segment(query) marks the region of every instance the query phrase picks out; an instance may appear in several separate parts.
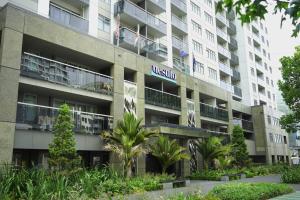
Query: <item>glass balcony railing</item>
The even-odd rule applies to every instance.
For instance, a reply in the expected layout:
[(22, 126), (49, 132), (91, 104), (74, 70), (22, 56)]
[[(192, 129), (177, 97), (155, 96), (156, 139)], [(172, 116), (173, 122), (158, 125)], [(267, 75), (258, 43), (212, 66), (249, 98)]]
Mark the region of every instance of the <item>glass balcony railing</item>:
[(229, 120), (228, 115), (228, 111), (226, 110), (215, 107), (212, 106), (207, 104), (201, 103), (200, 104), (200, 115), (202, 116), (211, 118), (224, 121), (228, 121)]
[[(38, 105), (18, 102), (17, 107), (17, 111), (16, 128), (19, 129), (30, 130), (47, 131), (52, 132), (53, 130), (55, 121), (58, 115), (59, 108)], [(74, 128), (73, 127), (74, 132), (78, 133), (82, 133), (86, 134), (95, 135), (99, 134), (102, 130), (111, 130), (113, 125), (113, 117), (106, 115), (104, 115), (79, 111), (74, 111), (74, 109), (71, 113), (71, 117), (73, 122)]]
[(21, 75), (24, 76), (49, 82), (58, 84), (78, 89), (80, 89), (108, 95), (112, 95), (113, 91), (113, 79), (109, 76), (83, 69), (67, 64), (46, 58), (32, 54), (28, 53), (23, 53), (21, 61)]
[(162, 9), (164, 12), (166, 9), (166, 0), (148, 0), (151, 2)]
[(222, 70), (222, 72), (232, 76), (232, 69), (230, 67), (223, 63), (219, 62), (219, 68), (221, 72)]
[(228, 21), (224, 15), (218, 12), (217, 14), (216, 12), (216, 19), (222, 23), (224, 24), (222, 25), (228, 25), (229, 22)]
[(230, 22), (228, 23), (227, 32), (231, 35), (237, 34), (236, 33), (236, 27), (234, 23)]
[(241, 77), (240, 72), (234, 69), (231, 71), (233, 72), (232, 75), (232, 79), (236, 81), (240, 81), (241, 79)]
[(145, 87), (145, 103), (153, 105), (163, 107), (175, 110), (180, 110), (181, 108), (181, 100), (179, 96), (172, 94), (164, 92), (151, 88)]
[(88, 32), (89, 21), (80, 16), (73, 13), (69, 11), (54, 4), (50, 3), (49, 12), (49, 18), (56, 22), (57, 22), (66, 26), (71, 27), (83, 32)]
[(239, 87), (234, 85), (233, 87), (233, 91), (234, 95), (241, 97), (242, 97), (242, 91), (240, 87), (239, 89)]
[(230, 59), (231, 57), (230, 51), (223, 47), (224, 46), (218, 45), (218, 52), (225, 57)]
[(240, 64), (239, 63), (239, 57), (233, 53), (231, 53), (231, 59), (230, 60), (231, 64), (236, 65)]
[[(124, 13), (129, 16), (153, 28), (157, 31), (163, 34), (166, 34), (166, 23), (161, 20), (145, 10), (137, 5), (128, 0), (122, 0), (115, 3), (115, 15)], [(133, 21), (129, 19), (128, 21)]]
[(177, 69), (187, 74), (188, 75), (190, 75), (190, 69), (189, 65), (186, 64), (176, 59), (173, 59), (173, 66)]
[(172, 36), (172, 43), (173, 47), (180, 51), (184, 51), (184, 52), (188, 53), (188, 45), (180, 39), (174, 36)]
[(171, 0), (171, 4), (172, 4), (176, 7), (178, 7), (176, 8), (182, 11), (182, 12), (187, 13), (187, 7), (185, 1), (181, 0)]
[(216, 31), (217, 29), (217, 35), (222, 38), (224, 39), (222, 40), (229, 41), (229, 39), (227, 33), (222, 30), (221, 29), (217, 27)]
[(187, 33), (187, 26), (186, 22), (185, 22), (179, 18), (175, 15), (173, 13), (171, 20), (173, 26), (185, 33)]
[(141, 53), (145, 52), (146, 53), (150, 53), (157, 56), (161, 57), (166, 60), (167, 58), (167, 47), (164, 45), (160, 43), (156, 42), (141, 35), (138, 44), (136, 42), (136, 32), (133, 31), (125, 27), (122, 27), (120, 30), (120, 46), (122, 46), (122, 43), (128, 44), (130, 47), (130, 49), (134, 49), (136, 52), (139, 44), (140, 51)]
[(231, 36), (230, 39), (229, 45), (230, 49), (235, 50), (238, 48), (237, 40), (235, 39)]
[(253, 122), (251, 121), (238, 118), (233, 118), (233, 123), (234, 125), (238, 125), (244, 129), (249, 131), (253, 131), (254, 130), (253, 126)]

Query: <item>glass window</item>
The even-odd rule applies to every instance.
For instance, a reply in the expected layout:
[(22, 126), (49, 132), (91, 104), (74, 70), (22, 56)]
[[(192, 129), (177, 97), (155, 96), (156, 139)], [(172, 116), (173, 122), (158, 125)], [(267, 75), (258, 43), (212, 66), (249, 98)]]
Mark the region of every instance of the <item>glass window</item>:
[(206, 29), (206, 35), (207, 39), (211, 42), (214, 42), (214, 34), (209, 31)]
[(207, 22), (212, 25), (213, 25), (213, 17), (209, 14), (206, 12), (204, 12), (206, 22)]
[(204, 64), (197, 61), (195, 63), (195, 72), (197, 72), (201, 74), (204, 74)]
[(212, 0), (205, 0), (205, 2), (208, 6), (208, 7), (212, 8), (213, 5)]
[(98, 15), (98, 29), (102, 31), (107, 32), (109, 33), (110, 31), (110, 19), (101, 15)]
[(216, 80), (217, 80), (217, 71), (216, 70), (209, 67), (208, 70), (209, 68), (209, 78)]
[(199, 53), (203, 54), (203, 49), (202, 44), (201, 44), (198, 42), (194, 40), (193, 41), (193, 47), (194, 51)]
[(192, 11), (196, 14), (201, 17), (201, 8), (193, 2), (191, 0), (191, 3)]
[(215, 52), (208, 48), (206, 48), (207, 58), (211, 59), (212, 60), (216, 61), (216, 56)]
[(194, 31), (200, 35), (202, 35), (202, 30), (201, 25), (200, 25), (194, 21), (192, 20), (191, 19), (192, 23), (192, 27), (193, 31)]

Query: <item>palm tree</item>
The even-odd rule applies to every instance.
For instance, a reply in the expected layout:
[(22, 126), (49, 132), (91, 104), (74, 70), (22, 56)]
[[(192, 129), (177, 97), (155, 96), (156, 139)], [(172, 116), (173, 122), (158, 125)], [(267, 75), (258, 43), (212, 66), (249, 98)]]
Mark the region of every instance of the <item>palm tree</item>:
[(230, 145), (223, 145), (220, 138), (214, 136), (207, 139), (197, 140), (194, 141), (195, 146), (198, 152), (202, 155), (204, 164), (204, 169), (206, 170), (208, 169), (209, 165), (214, 159), (218, 159), (219, 157), (228, 155), (230, 153), (231, 147)]
[(185, 159), (190, 159), (190, 156), (184, 152), (186, 149), (182, 147), (178, 144), (176, 140), (169, 140), (169, 138), (165, 136), (160, 136), (154, 144), (150, 145), (150, 150), (153, 156), (154, 156), (160, 161), (162, 168), (162, 173), (166, 173), (167, 168), (171, 165), (180, 160)]
[(108, 142), (105, 146), (106, 149), (114, 152), (118, 154), (120, 158), (123, 162), (123, 175), (128, 178), (131, 177), (131, 171), (134, 157), (136, 158), (146, 151), (144, 145), (147, 140), (152, 136), (156, 135), (156, 132), (149, 132), (142, 128), (141, 123), (142, 119), (136, 119), (132, 113), (125, 113), (123, 119), (123, 120), (117, 122), (116, 128), (112, 131), (106, 131), (102, 133), (102, 137)]

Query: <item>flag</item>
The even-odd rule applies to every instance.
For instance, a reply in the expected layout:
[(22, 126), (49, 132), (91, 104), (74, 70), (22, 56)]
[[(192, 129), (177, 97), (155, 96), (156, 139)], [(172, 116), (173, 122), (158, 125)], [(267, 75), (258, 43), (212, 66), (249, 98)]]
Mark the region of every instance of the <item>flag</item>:
[(193, 62), (192, 60), (193, 64), (193, 72), (197, 71), (196, 70), (196, 60), (194, 54), (193, 55)]
[(182, 57), (185, 57), (189, 54), (183, 50), (180, 50), (179, 54), (181, 58)]
[(134, 42), (134, 46), (135, 48), (138, 44), (140, 37), (140, 28), (139, 24), (137, 24), (137, 28), (136, 37)]

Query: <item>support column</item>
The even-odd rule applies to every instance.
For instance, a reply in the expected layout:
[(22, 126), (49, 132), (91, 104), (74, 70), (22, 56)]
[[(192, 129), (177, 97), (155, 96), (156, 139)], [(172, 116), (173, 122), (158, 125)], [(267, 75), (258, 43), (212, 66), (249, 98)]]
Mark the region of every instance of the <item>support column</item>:
[[(182, 174), (183, 172), (182, 176), (185, 177), (190, 175), (190, 160), (184, 159), (183, 162), (183, 169)], [(188, 139), (183, 139), (183, 145), (186, 149), (187, 154), (188, 152)]]
[(181, 113), (180, 120), (179, 124), (182, 125), (186, 126), (188, 125), (187, 112), (187, 106), (186, 89), (186, 81), (185, 76), (181, 76), (180, 89), (181, 106)]
[(0, 119), (0, 145), (1, 149), (0, 154), (0, 163), (5, 162), (10, 163), (12, 160), (14, 140), (16, 117), (17, 104), (18, 92), (19, 81), (20, 67), (22, 46), (23, 34), (17, 31), (13, 30), (9, 28), (3, 28), (1, 37), (0, 56)]
[(98, 33), (98, 0), (91, 0), (89, 2), (89, 6), (85, 9), (87, 10), (87, 14), (86, 18), (88, 19), (89, 23), (89, 34), (95, 37), (97, 37)]
[(194, 87), (193, 96), (194, 103), (195, 107), (195, 123), (197, 128), (200, 128), (201, 126), (200, 108), (200, 104), (199, 91), (197, 87)]
[(44, 17), (49, 18), (49, 10), (50, 0), (38, 0), (38, 14), (44, 16)]

